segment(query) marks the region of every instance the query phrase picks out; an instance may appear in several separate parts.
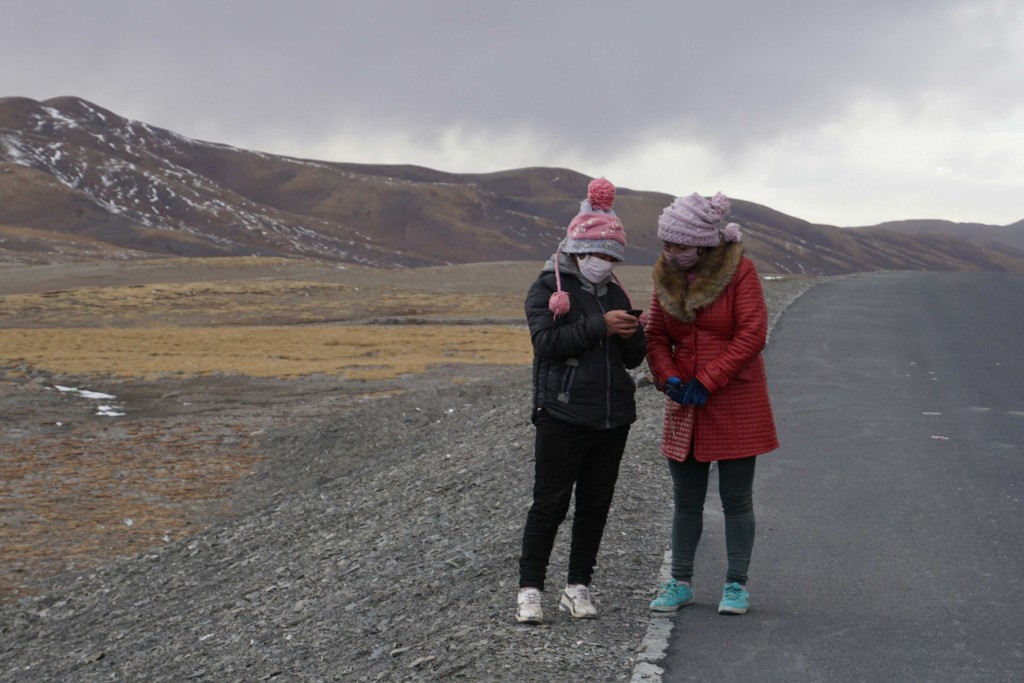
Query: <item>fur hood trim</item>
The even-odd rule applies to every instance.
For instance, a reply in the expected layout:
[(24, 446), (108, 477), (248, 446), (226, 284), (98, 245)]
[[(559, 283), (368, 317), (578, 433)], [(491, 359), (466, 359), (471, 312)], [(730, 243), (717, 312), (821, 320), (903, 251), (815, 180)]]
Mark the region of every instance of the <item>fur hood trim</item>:
[(738, 242), (724, 244), (709, 250), (693, 271), (695, 277), (692, 283), (688, 282), (687, 273), (673, 266), (661, 255), (656, 262), (653, 273), (654, 291), (662, 308), (673, 317), (685, 322), (693, 322), (699, 310), (714, 303), (731, 281), (744, 255), (744, 245)]

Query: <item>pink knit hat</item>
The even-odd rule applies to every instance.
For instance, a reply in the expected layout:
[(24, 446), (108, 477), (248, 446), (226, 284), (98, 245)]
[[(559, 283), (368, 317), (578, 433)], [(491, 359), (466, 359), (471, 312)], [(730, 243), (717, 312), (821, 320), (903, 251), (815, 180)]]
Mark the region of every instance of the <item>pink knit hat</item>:
[(730, 242), (739, 242), (742, 238), (738, 225), (734, 223), (727, 224), (720, 233), (718, 225), (730, 210), (730, 200), (719, 191), (710, 200), (696, 193), (683, 197), (676, 198), (673, 203), (664, 209), (658, 221), (658, 236), (661, 240), (674, 244), (699, 247), (713, 247), (718, 245), (723, 237)]
[(560, 273), (558, 263), (560, 253), (579, 254), (601, 253), (612, 257), (617, 261), (624, 261), (626, 242), (624, 227), (612, 208), (615, 197), (615, 186), (604, 177), (593, 179), (588, 186), (588, 196), (581, 204), (579, 213), (573, 218), (568, 227), (566, 236), (560, 244), (554, 258), (557, 291), (552, 294), (549, 301), (549, 308), (556, 319), (569, 311), (569, 297), (561, 288)]
[(569, 224), (566, 237), (560, 247), (561, 253), (602, 253), (613, 257), (618, 261), (624, 260), (626, 241), (624, 229), (621, 222), (612, 209), (615, 196), (615, 186), (604, 178), (596, 178), (588, 184), (588, 197), (581, 204), (580, 211)]

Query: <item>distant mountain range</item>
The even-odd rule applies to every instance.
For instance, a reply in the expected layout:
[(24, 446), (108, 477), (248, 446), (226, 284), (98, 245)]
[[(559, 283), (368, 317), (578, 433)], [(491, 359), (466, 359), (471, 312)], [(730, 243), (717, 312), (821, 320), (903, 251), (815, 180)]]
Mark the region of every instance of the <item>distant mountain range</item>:
[[(33, 263), (168, 256), (257, 255), (310, 258), (380, 267), (407, 267), (474, 262), (545, 259), (552, 253), (585, 194), (589, 177), (567, 169), (530, 168), (483, 174), (452, 174), (419, 167), (325, 162), (271, 155), (189, 138), (124, 117), (73, 96), (43, 101), (0, 97), (0, 261)], [(886, 269), (949, 270), (1024, 270), (1024, 220), (1008, 227), (935, 221), (906, 221), (859, 228), (844, 228), (810, 223), (759, 205), (734, 198), (731, 219), (744, 226), (748, 252), (763, 273), (837, 274)], [(655, 232), (658, 215), (672, 196), (619, 187), (615, 207), (627, 227), (630, 242), (627, 257), (634, 264), (651, 264), (661, 248)]]

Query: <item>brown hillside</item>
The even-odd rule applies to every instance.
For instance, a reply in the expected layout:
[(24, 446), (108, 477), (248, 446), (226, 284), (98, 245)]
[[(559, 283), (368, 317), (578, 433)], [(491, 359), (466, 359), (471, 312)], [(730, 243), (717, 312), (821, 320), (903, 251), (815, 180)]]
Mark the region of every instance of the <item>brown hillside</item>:
[[(417, 166), (332, 163), (277, 156), (194, 140), (123, 117), (78, 98), (61, 97), (39, 102), (24, 98), (0, 98), (0, 226), (0, 261), (39, 262), (87, 258), (128, 258), (136, 256), (265, 256), (310, 258), (378, 267), (400, 267), (515, 260), (542, 261), (552, 253), (584, 196), (589, 177), (567, 169), (533, 167), (485, 174), (451, 174)], [(764, 273), (834, 274), (883, 269), (1022, 270), (1024, 261), (1021, 226), (974, 226), (971, 233), (895, 225), (853, 230), (814, 224), (735, 198), (731, 218), (744, 227), (748, 252)], [(661, 248), (656, 233), (657, 218), (672, 196), (619, 187), (615, 208), (628, 228), (630, 264), (650, 265)]]

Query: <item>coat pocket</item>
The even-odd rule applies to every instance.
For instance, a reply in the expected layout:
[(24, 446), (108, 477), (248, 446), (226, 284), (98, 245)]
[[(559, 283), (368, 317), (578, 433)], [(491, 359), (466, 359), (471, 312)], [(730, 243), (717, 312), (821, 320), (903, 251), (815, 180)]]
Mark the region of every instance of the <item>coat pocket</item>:
[(557, 396), (557, 401), (564, 403), (569, 403), (571, 393), (576, 377), (579, 361), (575, 358), (568, 358), (565, 362), (565, 367), (559, 392)]

